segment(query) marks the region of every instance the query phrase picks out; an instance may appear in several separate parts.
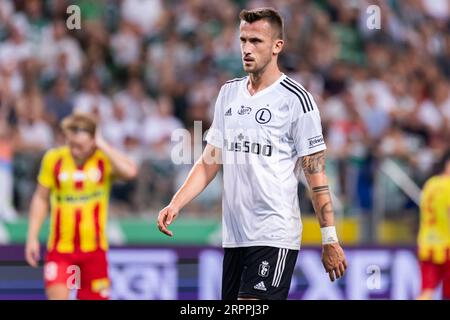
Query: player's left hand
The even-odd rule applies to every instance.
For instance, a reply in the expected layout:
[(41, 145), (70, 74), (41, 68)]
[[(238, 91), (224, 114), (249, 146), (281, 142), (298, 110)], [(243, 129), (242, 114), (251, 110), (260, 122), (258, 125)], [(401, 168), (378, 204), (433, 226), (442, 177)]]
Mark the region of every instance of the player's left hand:
[(171, 237), (173, 236), (173, 232), (168, 229), (169, 225), (176, 219), (179, 213), (179, 210), (174, 207), (170, 205), (160, 211), (157, 222), (158, 227), (161, 232)]
[(341, 278), (344, 274), (347, 267), (347, 262), (342, 248), (337, 241), (336, 243), (328, 244), (323, 245), (322, 250), (322, 262), (326, 271), (329, 275), (331, 281), (333, 282), (337, 279)]
[(40, 259), (40, 247), (39, 240), (37, 239), (28, 239), (25, 246), (25, 258), (29, 265), (35, 268), (37, 267)]

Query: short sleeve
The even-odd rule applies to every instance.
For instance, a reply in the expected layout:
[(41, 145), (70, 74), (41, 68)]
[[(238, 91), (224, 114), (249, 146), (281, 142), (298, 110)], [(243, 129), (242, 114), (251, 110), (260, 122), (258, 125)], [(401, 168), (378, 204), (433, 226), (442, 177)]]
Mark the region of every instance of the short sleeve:
[(219, 93), (215, 104), (214, 117), (213, 122), (208, 132), (206, 137), (206, 141), (210, 144), (218, 148), (222, 149), (224, 145), (224, 123), (223, 100), (223, 95), (224, 87), (222, 87)]
[(107, 155), (101, 150), (97, 149), (96, 157), (97, 167), (100, 170), (101, 174), (101, 178), (105, 180), (106, 181), (113, 181), (117, 178), (114, 172), (114, 170), (111, 161)]
[(103, 157), (105, 165), (105, 173), (104, 171), (106, 178), (108, 178), (110, 180), (114, 178), (114, 172), (111, 161), (110, 160), (103, 152)]
[(55, 180), (53, 176), (53, 151), (49, 149), (44, 155), (41, 161), (40, 170), (38, 176), (38, 183), (43, 186), (50, 189), (54, 186), (54, 182)]
[(323, 137), (320, 113), (315, 102), (312, 98), (311, 101), (314, 109), (305, 113), (301, 107), (301, 105), (298, 109), (296, 105), (293, 109), (294, 111), (292, 119), (292, 136), (297, 154), (300, 157), (312, 154), (326, 149), (326, 145)]

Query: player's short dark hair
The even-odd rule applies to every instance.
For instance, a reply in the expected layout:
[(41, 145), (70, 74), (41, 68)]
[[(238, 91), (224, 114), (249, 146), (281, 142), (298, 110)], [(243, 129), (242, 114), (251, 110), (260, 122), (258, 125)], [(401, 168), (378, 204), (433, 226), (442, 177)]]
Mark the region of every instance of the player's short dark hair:
[(265, 20), (269, 22), (272, 26), (276, 28), (278, 32), (276, 37), (279, 39), (284, 39), (284, 24), (283, 19), (280, 14), (276, 9), (269, 7), (265, 7), (259, 8), (249, 10), (245, 9), (240, 12), (239, 17), (242, 21), (247, 21), (245, 22), (252, 23), (261, 20)]

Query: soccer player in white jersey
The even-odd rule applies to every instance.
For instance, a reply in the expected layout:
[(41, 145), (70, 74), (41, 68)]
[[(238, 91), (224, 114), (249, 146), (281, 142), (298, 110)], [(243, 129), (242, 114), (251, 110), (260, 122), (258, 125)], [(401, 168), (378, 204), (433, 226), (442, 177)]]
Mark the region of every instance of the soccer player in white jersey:
[(159, 213), (158, 226), (161, 231), (170, 236), (174, 235), (168, 228), (183, 207), (204, 190), (223, 166), (224, 180), (223, 205), (223, 241), (224, 253), (222, 287), (222, 300), (244, 299), (287, 299), (292, 276), (300, 247), (302, 228), (297, 190), (301, 169), (305, 173), (312, 195), (312, 200), (322, 233), (322, 262), (332, 281), (343, 276), (347, 266), (343, 250), (339, 244), (334, 225), (334, 216), (325, 168), (325, 143), (323, 138), (319, 110), (312, 96), (299, 84), (282, 73), (277, 64), (277, 59), (283, 47), (283, 20), (278, 12), (270, 7), (251, 10), (243, 10), (240, 14), (240, 38), (243, 67), (248, 76), (228, 81), (222, 86), (216, 102), (214, 120), (206, 139), (208, 143), (201, 158), (197, 161), (184, 184), (174, 196), (170, 204)]

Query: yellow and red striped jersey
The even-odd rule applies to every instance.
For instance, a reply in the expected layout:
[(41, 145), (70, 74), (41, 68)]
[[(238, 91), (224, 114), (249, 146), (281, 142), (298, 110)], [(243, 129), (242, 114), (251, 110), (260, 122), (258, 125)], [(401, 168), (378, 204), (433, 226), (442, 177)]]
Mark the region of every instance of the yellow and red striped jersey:
[(51, 190), (51, 207), (50, 232), (48, 242), (48, 250), (62, 253), (91, 252), (99, 249), (104, 250), (108, 248), (106, 233), (107, 214), (112, 175), (112, 168), (109, 160), (103, 152), (98, 150), (81, 166), (77, 166), (68, 147), (64, 146), (47, 151), (42, 160), (38, 181), (41, 185)]
[(438, 264), (442, 264), (447, 260), (450, 249), (450, 177), (441, 175), (430, 178), (426, 183), (423, 189), (420, 205), (420, 226), (418, 238), (419, 259), (431, 261)]

